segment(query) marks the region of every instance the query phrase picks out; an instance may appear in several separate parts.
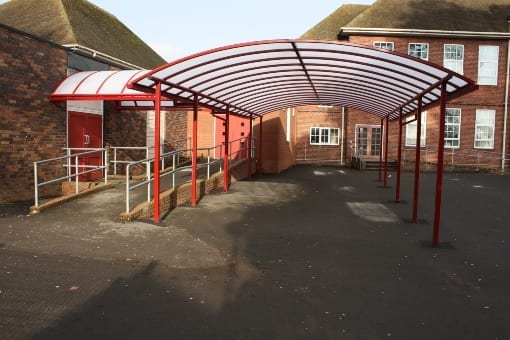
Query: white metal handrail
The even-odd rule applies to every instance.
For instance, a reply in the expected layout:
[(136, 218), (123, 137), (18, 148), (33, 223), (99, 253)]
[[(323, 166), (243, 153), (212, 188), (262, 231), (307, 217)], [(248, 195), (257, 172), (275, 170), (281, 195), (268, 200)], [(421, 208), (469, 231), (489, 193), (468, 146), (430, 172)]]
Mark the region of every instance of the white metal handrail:
[[(34, 162), (34, 196), (35, 206), (39, 208), (39, 188), (43, 186), (59, 182), (66, 180), (71, 181), (72, 178), (75, 178), (76, 185), (75, 186), (75, 192), (79, 193), (79, 176), (94, 172), (104, 170), (104, 178), (105, 184), (107, 184), (108, 170), (107, 161), (108, 157), (106, 148), (68, 148), (67, 155), (59, 157)], [(67, 169), (67, 175), (60, 177), (51, 179), (43, 182), (39, 182), (39, 170), (41, 165), (59, 161), (64, 161), (63, 167)], [(102, 164), (100, 165), (79, 164), (80, 157), (96, 153), (98, 152), (102, 152)], [(78, 153), (72, 154), (72, 151), (85, 151)], [(71, 159), (74, 158), (75, 163), (71, 165)], [(75, 170), (73, 174), (71, 170), (71, 167)], [(81, 172), (80, 169), (89, 169)]]
[[(142, 160), (128, 163), (126, 167), (126, 214), (131, 210), (131, 192), (135, 189), (139, 188), (143, 186), (147, 186), (147, 203), (152, 199), (151, 190), (151, 184), (154, 180), (154, 179), (149, 172), (146, 179), (133, 184), (132, 183), (130, 174), (132, 167), (142, 163), (147, 163), (150, 170), (150, 165), (154, 162), (154, 158), (149, 158)], [(180, 156), (187, 153), (192, 154), (192, 149), (180, 149), (163, 154), (159, 157), (162, 163), (165, 159), (172, 158), (172, 169), (160, 172), (160, 179), (161, 179), (172, 174), (172, 189), (175, 189), (176, 183), (175, 174), (180, 171), (191, 169), (192, 165), (180, 166)], [(198, 155), (198, 151), (207, 151), (207, 161), (198, 165), (199, 168), (207, 167), (207, 179), (209, 179), (211, 175), (211, 168), (214, 164), (219, 163), (219, 172), (223, 172), (222, 163), (224, 143), (211, 147), (197, 149), (197, 157)], [(228, 155), (230, 166), (232, 163), (233, 155), (236, 154), (235, 157), (239, 158), (242, 151), (247, 151), (247, 144), (245, 143), (243, 147), (232, 153), (232, 144), (243, 140), (245, 141), (247, 137), (243, 137), (230, 142), (230, 147)], [(252, 157), (255, 153), (255, 144), (253, 141), (252, 146)], [(219, 151), (220, 158), (214, 157), (217, 148)]]
[[(111, 147), (109, 148), (113, 150), (113, 160), (109, 160), (113, 165), (113, 171), (114, 175), (117, 175), (117, 165), (120, 164), (128, 164), (133, 162), (134, 161), (124, 160), (118, 160), (118, 151), (132, 150), (137, 151), (145, 151), (145, 159), (149, 159), (149, 147), (133, 147), (121, 146), (119, 147)], [(149, 169), (148, 164), (146, 164), (146, 170)]]
[[(148, 158), (140, 161), (130, 162), (126, 167), (126, 213), (129, 213), (130, 210), (131, 196), (130, 192), (137, 188), (147, 185), (147, 199), (148, 203), (152, 198), (151, 191), (151, 184), (154, 180), (150, 173), (150, 165), (154, 162), (154, 158)], [(160, 179), (170, 174), (173, 174), (172, 185), (173, 189), (175, 186), (175, 173), (179, 170), (183, 169), (186, 167), (177, 168), (178, 164), (178, 159), (181, 154), (188, 151), (187, 149), (182, 149), (163, 154), (160, 157), (160, 161), (164, 158), (172, 157), (172, 170), (163, 172), (160, 173)], [(133, 185), (131, 183), (131, 175), (130, 177), (131, 168), (142, 163), (146, 163), (148, 171), (146, 179), (139, 182)]]
[[(459, 166), (476, 166), (477, 170), (485, 165), (489, 165), (489, 161), (502, 161), (502, 156), (500, 153), (488, 150), (479, 149), (471, 152), (467, 151), (461, 151), (456, 148), (445, 148), (444, 154), (445, 158), (444, 163), (450, 165), (450, 167)], [(429, 163), (432, 155), (436, 154), (438, 152), (437, 147), (423, 146), (421, 148), (425, 159), (425, 163)], [(406, 156), (408, 152), (415, 152), (415, 147), (403, 146), (402, 161), (406, 163)], [(473, 162), (458, 161), (459, 158), (464, 159), (473, 159)], [(510, 154), (505, 156), (505, 162), (510, 162)], [(414, 160), (414, 156), (412, 156), (410, 160)]]

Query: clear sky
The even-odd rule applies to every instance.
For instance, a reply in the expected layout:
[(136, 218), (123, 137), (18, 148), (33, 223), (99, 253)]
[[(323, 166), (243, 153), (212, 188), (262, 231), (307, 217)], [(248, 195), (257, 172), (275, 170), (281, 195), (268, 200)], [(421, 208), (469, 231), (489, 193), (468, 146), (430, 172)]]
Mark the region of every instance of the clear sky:
[[(164, 58), (168, 61), (208, 49), (235, 43), (258, 40), (282, 38), (297, 38), (343, 4), (347, 3), (370, 4), (376, 0), (144, 0), (88, 0), (115, 16)], [(0, 0), (1, 4), (7, 0)]]

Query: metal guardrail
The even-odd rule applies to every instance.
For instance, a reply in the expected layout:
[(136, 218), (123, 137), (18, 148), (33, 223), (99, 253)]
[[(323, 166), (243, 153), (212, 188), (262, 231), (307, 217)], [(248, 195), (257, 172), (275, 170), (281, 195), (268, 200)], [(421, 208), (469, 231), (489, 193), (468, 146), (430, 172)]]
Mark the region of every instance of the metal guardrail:
[[(492, 168), (500, 167), (502, 159), (501, 153), (485, 150), (476, 150), (472, 152), (460, 151), (455, 148), (445, 148), (444, 153), (444, 164), (449, 165), (452, 169), (456, 166), (474, 167), (478, 169), (485, 167), (494, 167)], [(421, 149), (422, 159), (424, 158), (424, 163), (429, 163), (437, 158), (437, 148), (427, 146), (423, 146)], [(411, 161), (414, 161), (415, 147), (404, 147), (402, 149), (402, 160), (404, 164), (408, 159), (407, 154), (412, 151)], [(507, 154), (504, 159), (505, 163), (510, 162), (510, 154)]]
[[(126, 211), (129, 212), (131, 204), (131, 192), (140, 187), (147, 186), (147, 201), (152, 200), (151, 185), (154, 179), (151, 173), (151, 167), (155, 158), (148, 158), (150, 147), (131, 147), (122, 146), (106, 148), (64, 148), (67, 155), (50, 159), (34, 162), (34, 195), (35, 207), (39, 206), (40, 200), (39, 195), (41, 187), (64, 181), (75, 181), (75, 192), (79, 193), (79, 176), (98, 171), (104, 171), (104, 183), (108, 184), (108, 174), (109, 164), (113, 164), (113, 174), (117, 175), (117, 168), (119, 164), (126, 164)], [(192, 148), (184, 148), (161, 154), (160, 159), (162, 166), (161, 179), (172, 174), (172, 190), (176, 185), (175, 173), (192, 168), (190, 166), (179, 166), (182, 156), (192, 154)], [(199, 164), (200, 168), (207, 167), (207, 180), (212, 174), (211, 170), (213, 165), (219, 164), (219, 172), (223, 172), (224, 143), (211, 147), (197, 149), (197, 160), (198, 153), (206, 151), (206, 161)], [(242, 137), (235, 140), (229, 141), (229, 150), (228, 157), (230, 167), (232, 164), (232, 160), (246, 158), (248, 154), (248, 148), (247, 137)], [(41, 182), (39, 174), (41, 167), (52, 162), (59, 162), (58, 165), (67, 169), (67, 175), (54, 178)], [(145, 151), (145, 159), (133, 161), (119, 159), (119, 154), (117, 153), (122, 150), (140, 150)], [(146, 178), (133, 184), (131, 172), (134, 167), (141, 164), (145, 164)], [(87, 164), (82, 161), (84, 157), (98, 152), (102, 152), (101, 165)], [(252, 138), (250, 155), (254, 160), (256, 140)], [(171, 170), (165, 167), (165, 163), (171, 158)], [(113, 150), (113, 160), (108, 160), (109, 149)], [(172, 145), (172, 141), (162, 145), (163, 149), (167, 145)], [(180, 141), (188, 141), (189, 137)]]
[[(151, 186), (155, 178), (148, 172), (146, 179), (133, 183), (131, 173), (131, 169), (136, 166), (143, 163), (147, 164), (149, 170), (154, 162), (154, 157), (141, 160), (128, 163), (126, 167), (126, 213), (130, 212), (132, 204), (132, 197), (131, 192), (136, 189), (145, 186), (147, 191), (146, 201), (150, 202), (152, 198)], [(192, 149), (180, 149), (160, 155), (160, 161), (164, 164), (165, 159), (171, 158), (172, 166), (170, 171), (162, 167), (163, 171), (160, 174), (160, 180), (172, 174), (171, 188), (175, 190), (176, 182), (175, 174), (180, 171), (184, 171), (192, 168), (192, 165), (179, 166), (181, 155), (188, 154), (192, 155)], [(207, 180), (212, 175), (211, 170), (214, 164), (219, 163), (219, 172), (222, 172), (224, 143), (208, 148), (198, 148), (196, 156), (198, 160), (198, 151), (207, 151), (207, 156), (206, 161), (199, 164), (199, 168), (207, 167), (206, 172)], [(228, 155), (230, 167), (233, 159), (238, 159), (242, 158), (243, 154), (247, 156), (247, 137), (243, 137), (229, 142), (229, 153)], [(255, 142), (252, 142), (252, 147), (251, 156), (253, 157), (255, 153)], [(232, 147), (235, 143), (239, 143), (239, 148), (234, 151)], [(219, 158), (214, 157), (218, 148), (219, 150)]]
[[(104, 171), (104, 178), (105, 184), (107, 184), (108, 170), (108, 158), (107, 148), (67, 148), (67, 155), (50, 159), (34, 162), (34, 196), (35, 206), (39, 208), (39, 188), (43, 186), (68, 180), (70, 183), (74, 177), (76, 185), (75, 186), (75, 193), (79, 193), (79, 177), (83, 175), (97, 171)], [(67, 168), (67, 175), (42, 182), (39, 181), (39, 170), (42, 165), (54, 162), (60, 162), (64, 161), (62, 165), (63, 167)], [(102, 165), (86, 164), (80, 164), (79, 159), (87, 155), (102, 152)], [(77, 153), (71, 153), (76, 151), (84, 151)], [(74, 164), (72, 164), (72, 159), (74, 159)], [(82, 169), (87, 169), (83, 171), (79, 171)]]

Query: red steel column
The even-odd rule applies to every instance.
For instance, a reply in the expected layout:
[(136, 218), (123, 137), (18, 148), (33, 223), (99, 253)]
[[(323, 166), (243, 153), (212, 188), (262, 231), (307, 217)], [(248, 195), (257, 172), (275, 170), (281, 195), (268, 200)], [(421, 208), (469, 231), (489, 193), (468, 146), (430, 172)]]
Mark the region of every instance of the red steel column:
[(260, 176), (261, 175), (263, 170), (262, 163), (262, 132), (263, 120), (263, 116), (260, 116), (259, 119), (259, 132), (258, 151), (258, 159), (257, 172)]
[(414, 190), (413, 209), (412, 222), (417, 224), (418, 218), (418, 209), (419, 193), (420, 171), (421, 149), (421, 133), (422, 99), (421, 96), (418, 100), (417, 116), (416, 120), (417, 120), (416, 147), (415, 145), (416, 151), (415, 159), (414, 182)]
[(438, 155), (436, 175), (436, 185), (435, 206), (434, 217), (433, 238), (432, 242), (434, 247), (438, 247), (439, 243), (439, 233), (440, 221), (441, 209), (442, 191), (443, 175), (444, 147), (444, 140), (445, 122), (446, 100), (446, 86), (447, 80), (443, 80), (441, 87), (440, 112), (439, 132), (438, 151)]
[(197, 134), (198, 130), (198, 123), (197, 119), (198, 113), (198, 98), (195, 94), (193, 104), (193, 124), (192, 147), (192, 174), (191, 179), (192, 183), (191, 202), (191, 206), (196, 206), (197, 202), (197, 197), (196, 193), (197, 185), (197, 160), (198, 152), (197, 154), (198, 144)]
[(223, 188), (223, 192), (228, 192), (229, 188), (230, 175), (229, 172), (229, 115), (229, 108), (227, 105), (226, 111), (224, 134), (224, 173)]
[(386, 117), (385, 132), (385, 154), (384, 159), (385, 157), (384, 174), (384, 188), (388, 187), (387, 186), (388, 170), (388, 149), (389, 129), (389, 116)]
[(401, 168), (402, 146), (402, 133), (403, 127), (402, 123), (403, 119), (403, 112), (401, 107), (399, 115), (399, 135), (397, 157), (397, 163), (396, 168), (397, 172), (396, 177), (396, 197), (395, 201), (400, 204), (400, 197), (401, 175)]
[(156, 85), (155, 94), (155, 116), (154, 151), (154, 193), (153, 216), (153, 220), (156, 224), (160, 222), (160, 156), (160, 122), (161, 100), (161, 83), (158, 82)]
[(249, 125), (248, 144), (247, 142), (248, 148), (247, 156), (248, 158), (248, 180), (251, 180), (252, 178), (252, 156), (251, 158), (252, 152), (252, 128), (253, 126), (252, 117), (250, 114), (249, 121), (250, 119)]
[(382, 181), (382, 153), (383, 139), (383, 135), (384, 119), (381, 119), (380, 132), (380, 149), (379, 154), (380, 152), (379, 161), (379, 176), (378, 180), (381, 181)]

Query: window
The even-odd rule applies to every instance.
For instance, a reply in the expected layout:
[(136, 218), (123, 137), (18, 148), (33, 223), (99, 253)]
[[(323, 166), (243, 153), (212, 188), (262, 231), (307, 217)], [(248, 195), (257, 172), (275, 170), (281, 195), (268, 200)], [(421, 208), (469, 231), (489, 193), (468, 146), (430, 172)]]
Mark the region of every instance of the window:
[(475, 148), (490, 149), (494, 148), (494, 141), (495, 119), (495, 110), (481, 109), (476, 110), (475, 133), (475, 141), (474, 146)]
[(380, 48), (382, 49), (386, 49), (392, 51), (394, 50), (394, 43), (392, 42), (374, 42), (374, 47)]
[(330, 128), (312, 127), (310, 130), (310, 144), (315, 145), (339, 145), (339, 128)]
[[(417, 126), (417, 120), (406, 124), (406, 133), (405, 146), (416, 146)], [(421, 117), (421, 131), (420, 146), (426, 146), (426, 112), (422, 112)], [(415, 118), (413, 115), (412, 117), (408, 117), (406, 121), (414, 120)]]
[(478, 76), (478, 85), (497, 85), (498, 72), (498, 68), (499, 46), (479, 46)]
[(443, 66), (451, 70), (460, 74), (463, 74), (463, 67), (464, 49), (464, 45), (448, 44), (444, 44), (444, 59)]
[(444, 135), (445, 147), (450, 148), (460, 148), (460, 133), (461, 113), (461, 109), (453, 108), (446, 108), (445, 125), (445, 133)]
[(429, 58), (429, 44), (425, 43), (410, 43), (408, 47), (408, 54), (417, 58), (423, 59), (424, 60), (428, 60)]

